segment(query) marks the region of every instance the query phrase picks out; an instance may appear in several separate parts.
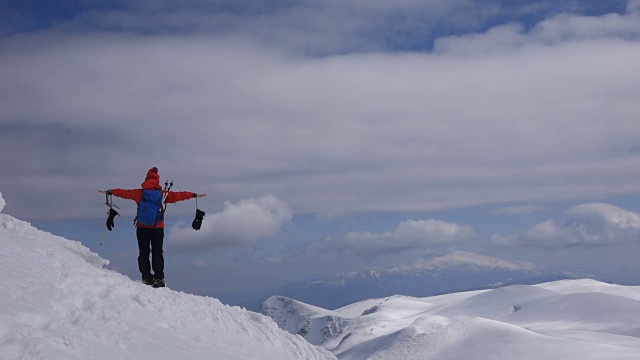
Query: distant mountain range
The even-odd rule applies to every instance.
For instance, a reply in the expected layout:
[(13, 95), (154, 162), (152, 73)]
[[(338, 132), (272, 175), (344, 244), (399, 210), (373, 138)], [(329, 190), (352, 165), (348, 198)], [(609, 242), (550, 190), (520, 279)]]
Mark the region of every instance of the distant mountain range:
[(430, 260), (422, 260), (412, 264), (385, 269), (371, 269), (340, 274), (328, 279), (309, 282), (290, 283), (280, 288), (278, 294), (327, 309), (333, 309), (366, 299), (396, 295), (403, 295), (420, 297), (476, 289), (493, 288), (513, 284), (533, 284), (566, 278), (565, 274), (548, 271), (528, 263), (512, 262), (468, 252), (457, 251), (444, 256), (434, 258)]
[(223, 294), (217, 294), (221, 299), (256, 311), (265, 299), (273, 295), (279, 295), (327, 309), (335, 309), (353, 303), (367, 299), (399, 295), (422, 297), (468, 290), (494, 288), (514, 284), (534, 284), (567, 278), (565, 273), (546, 270), (535, 265), (522, 262), (514, 262), (468, 252), (457, 251), (446, 255), (427, 260), (421, 260), (412, 264), (383, 269), (370, 269), (340, 274), (319, 280), (294, 282), (275, 289), (266, 290), (261, 294), (256, 294), (241, 301), (231, 301)]

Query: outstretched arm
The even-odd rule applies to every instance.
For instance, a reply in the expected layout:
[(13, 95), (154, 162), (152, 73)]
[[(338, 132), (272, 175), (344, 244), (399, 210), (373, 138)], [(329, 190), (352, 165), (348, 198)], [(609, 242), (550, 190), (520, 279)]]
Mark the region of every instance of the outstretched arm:
[(206, 194), (197, 194), (192, 192), (182, 191), (177, 192), (169, 191), (166, 196), (165, 203), (175, 203), (181, 201), (187, 200), (193, 198), (198, 198), (206, 196)]
[(126, 189), (111, 189), (109, 190), (98, 190), (99, 192), (104, 193), (111, 194), (114, 196), (135, 201), (136, 203), (139, 202), (142, 196), (142, 190), (140, 189), (134, 189), (130, 190)]

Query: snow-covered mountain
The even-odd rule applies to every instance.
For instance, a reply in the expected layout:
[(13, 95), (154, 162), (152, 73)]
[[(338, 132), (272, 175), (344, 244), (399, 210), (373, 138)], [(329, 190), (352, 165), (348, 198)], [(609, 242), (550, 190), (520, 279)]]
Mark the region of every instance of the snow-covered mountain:
[[(23, 359), (210, 359), (234, 360), (259, 359), (290, 360), (311, 359), (336, 359), (327, 351), (309, 344), (299, 337), (282, 330), (269, 318), (260, 314), (224, 305), (216, 299), (176, 292), (166, 288), (155, 289), (103, 267), (108, 262), (79, 243), (35, 229), (28, 223), (0, 213), (0, 360)], [(5, 203), (0, 193), (0, 212)]]
[(273, 293), (325, 308), (332, 309), (366, 299), (389, 296), (398, 294), (412, 296), (427, 296), (476, 289), (492, 288), (512, 284), (533, 284), (567, 278), (564, 274), (545, 270), (529, 263), (508, 261), (468, 252), (456, 251), (444, 256), (386, 269), (371, 269), (340, 274), (320, 280), (290, 283), (273, 291)]
[(607, 284), (593, 280), (564, 280), (536, 285), (514, 285), (491, 290), (481, 290), (421, 298), (398, 296), (365, 300), (334, 310), (327, 310), (282, 297), (274, 296), (263, 303), (262, 312), (270, 316), (285, 330), (303, 336), (309, 341), (331, 351), (340, 360), (375, 359), (379, 360), (516, 359), (562, 359), (566, 360), (605, 359), (640, 359), (640, 287)]

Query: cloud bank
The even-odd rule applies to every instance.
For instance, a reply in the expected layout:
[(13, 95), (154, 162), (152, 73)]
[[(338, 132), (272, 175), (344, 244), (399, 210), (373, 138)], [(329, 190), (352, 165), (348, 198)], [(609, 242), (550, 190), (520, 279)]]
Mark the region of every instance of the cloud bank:
[(167, 234), (168, 245), (179, 250), (197, 252), (222, 249), (234, 247), (250, 246), (263, 239), (275, 236), (283, 225), (291, 221), (292, 213), (287, 204), (272, 195), (265, 195), (261, 197), (241, 200), (237, 203), (225, 202), (222, 212), (205, 215), (200, 231), (194, 231), (189, 224), (178, 224), (171, 227)]
[(545, 221), (537, 224), (519, 236), (505, 236), (501, 234), (493, 234), (491, 241), (495, 246), (535, 246), (550, 247), (573, 246), (601, 246), (632, 242), (638, 242), (640, 238), (640, 214), (623, 209), (613, 205), (602, 203), (589, 203), (576, 206), (565, 213), (570, 217), (563, 226), (558, 225), (552, 220)]
[(522, 23), (512, 23), (496, 26), (482, 33), (468, 34), (457, 36), (448, 36), (435, 39), (434, 51), (438, 52), (463, 56), (474, 56), (485, 55), (496, 52), (502, 52), (525, 46), (552, 46), (557, 44), (612, 39), (628, 39), (632, 37), (637, 37), (640, 33), (640, 12), (634, 10), (624, 14), (612, 13), (597, 17), (566, 14), (557, 15), (537, 23), (533, 28), (527, 29)]
[[(31, 193), (39, 187), (21, 177), (27, 176), (37, 183), (44, 181), (50, 192), (63, 198), (39, 197), (54, 204), (64, 198), (70, 205), (63, 210), (89, 214), (91, 201), (70, 195), (78, 182), (105, 189), (121, 183), (139, 184), (138, 174), (155, 165), (189, 180), (190, 188), (212, 194), (211, 201), (273, 193), (301, 212), (321, 212), (373, 210), (410, 211), (471, 205), (491, 201), (530, 201), (623, 193), (635, 189), (640, 167), (637, 118), (640, 75), (631, 59), (640, 58), (640, 46), (634, 41), (584, 42), (545, 48), (532, 47), (477, 60), (427, 54), (341, 56), (319, 60), (286, 59), (275, 53), (225, 41), (191, 38), (86, 35), (34, 37), (7, 44), (9, 50), (0, 56), (1, 130), (24, 124), (48, 137), (34, 144), (26, 133), (11, 141), (11, 131), (0, 131), (3, 149), (13, 143), (31, 144), (27, 156), (46, 165), (16, 172), (2, 180), (13, 193)], [(105, 138), (88, 147), (75, 141), (91, 126), (106, 127)], [(55, 172), (61, 168), (92, 169), (76, 177)], [(29, 216), (53, 216), (46, 206), (29, 208)], [(72, 134), (61, 136), (50, 128), (60, 124)], [(16, 215), (27, 212), (25, 204), (16, 203)], [(157, 138), (171, 139), (171, 145), (157, 146)], [(19, 153), (19, 144), (5, 151)]]
[[(193, 13), (170, 1), (157, 6), (135, 3), (120, 31), (77, 24), (89, 11), (55, 28), (0, 37), (0, 149), (3, 154), (19, 154), (21, 161), (9, 156), (0, 158), (0, 166), (11, 175), (0, 178), (0, 185), (7, 194), (28, 194), (11, 202), (14, 215), (29, 219), (68, 219), (101, 212), (96, 188), (136, 187), (147, 168), (158, 165), (164, 175), (193, 191), (211, 194), (203, 203), (273, 194), (299, 212), (328, 214), (367, 211), (419, 211), (504, 202), (532, 203), (635, 192), (640, 175), (639, 74), (635, 60), (640, 57), (638, 14), (630, 9), (591, 17), (569, 12), (548, 13), (556, 2), (543, 1), (536, 8), (512, 7), (501, 1), (485, 7), (470, 1), (354, 2), (306, 2), (295, 9), (287, 2), (248, 14), (239, 9), (206, 8), (202, 15), (249, 19), (259, 17), (272, 27), (284, 15), (293, 26), (282, 31), (306, 40), (305, 24), (343, 24), (346, 17), (367, 29), (388, 10), (394, 15), (385, 19), (397, 25), (389, 36), (402, 40), (402, 23), (413, 39), (421, 37), (419, 20), (425, 17), (436, 50), (408, 45), (400, 52), (374, 45), (367, 51), (345, 45), (343, 50), (313, 57), (281, 42), (253, 36), (246, 23), (237, 32), (157, 31), (134, 30), (140, 19), (164, 17), (191, 23)], [(441, 16), (459, 14), (460, 24), (472, 24), (457, 37), (442, 29)], [(524, 14), (514, 22), (500, 23), (508, 10)], [(312, 31), (320, 42), (334, 43), (332, 35)], [(280, 28), (261, 27), (254, 33), (277, 34)], [(100, 9), (93, 16), (125, 16)], [(350, 27), (342, 32), (358, 37), (359, 32)], [(410, 13), (415, 22), (398, 20)], [(550, 15), (534, 21), (536, 13)]]
[(476, 238), (478, 234), (470, 227), (437, 220), (430, 219), (428, 220), (408, 220), (400, 223), (394, 231), (381, 233), (365, 232), (352, 232), (342, 237), (328, 237), (312, 245), (309, 249), (315, 251), (321, 251), (338, 252), (346, 254), (351, 254), (365, 258), (396, 254), (400, 252), (414, 251), (421, 252), (427, 251), (432, 246), (443, 246), (458, 244)]

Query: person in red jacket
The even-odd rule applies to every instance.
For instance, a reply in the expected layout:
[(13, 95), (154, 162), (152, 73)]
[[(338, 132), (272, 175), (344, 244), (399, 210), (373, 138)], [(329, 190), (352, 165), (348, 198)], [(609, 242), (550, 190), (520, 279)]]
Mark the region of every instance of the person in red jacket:
[[(165, 287), (163, 247), (164, 229), (164, 220), (161, 216), (154, 225), (144, 224), (139, 221), (136, 224), (136, 232), (139, 250), (138, 264), (142, 277), (143, 283), (157, 287)], [(118, 197), (135, 201), (138, 207), (143, 199), (143, 194), (145, 190), (161, 190), (164, 203), (175, 203), (193, 198), (206, 196), (206, 194), (197, 194), (193, 192), (181, 191), (164, 191), (160, 184), (160, 176), (156, 167), (154, 167), (148, 170), (145, 180), (141, 185), (141, 189), (112, 189), (101, 192)], [(152, 260), (148, 260), (150, 255)], [(153, 274), (150, 272), (153, 268)]]

